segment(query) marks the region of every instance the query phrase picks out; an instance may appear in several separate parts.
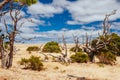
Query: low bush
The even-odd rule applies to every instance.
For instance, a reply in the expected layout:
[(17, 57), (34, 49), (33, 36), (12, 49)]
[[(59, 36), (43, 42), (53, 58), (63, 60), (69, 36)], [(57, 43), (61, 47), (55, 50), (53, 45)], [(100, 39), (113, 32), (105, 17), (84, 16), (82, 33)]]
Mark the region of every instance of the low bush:
[(29, 67), (28, 66), (27, 67), (29, 60), (30, 59), (22, 58), (20, 62), (21, 65), (25, 65), (25, 68)]
[(49, 52), (53, 53), (53, 52), (57, 53), (61, 52), (59, 45), (57, 42), (52, 41), (47, 43), (46, 43), (42, 50), (44, 52)]
[(40, 59), (40, 57), (31, 56), (29, 59), (22, 58), (20, 62), (20, 64), (26, 66), (23, 68), (27, 69), (38, 70), (39, 71), (43, 69), (43, 64)]
[(31, 46), (27, 48), (26, 51), (29, 51), (27, 52), (31, 53), (31, 51), (39, 51), (40, 50), (39, 47), (35, 46)]
[(70, 50), (70, 51), (75, 52), (81, 52), (83, 50), (81, 48), (77, 47), (72, 47)]
[(85, 54), (82, 52), (78, 52), (73, 55), (70, 56), (72, 57), (70, 57), (73, 63), (74, 62), (81, 63), (85, 63), (88, 62), (89, 58), (87, 54)]
[(99, 59), (101, 63), (110, 64), (111, 64), (111, 65), (115, 63), (116, 59), (116, 58), (115, 54), (114, 54), (109, 51), (107, 52), (102, 52), (96, 56), (99, 58)]

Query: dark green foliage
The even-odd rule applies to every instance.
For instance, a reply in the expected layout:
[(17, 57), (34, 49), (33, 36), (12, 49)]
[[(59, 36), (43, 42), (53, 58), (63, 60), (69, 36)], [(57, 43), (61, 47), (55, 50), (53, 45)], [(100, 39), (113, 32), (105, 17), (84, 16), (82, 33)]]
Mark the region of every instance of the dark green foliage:
[(23, 58), (22, 58), (20, 62), (21, 65), (25, 65), (25, 69), (26, 68), (29, 61), (29, 59)]
[(47, 43), (46, 43), (42, 50), (44, 52), (52, 52), (50, 53), (54, 52), (57, 53), (61, 52), (60, 48), (57, 42), (52, 41)]
[(113, 51), (111, 52), (118, 56), (120, 56), (120, 36), (116, 35), (118, 34), (112, 33), (112, 38), (111, 43), (107, 46), (109, 46), (109, 50)]
[(38, 1), (36, 0), (24, 0), (27, 5), (31, 5), (36, 3)]
[(103, 52), (102, 52), (97, 55), (97, 56), (99, 59), (101, 63), (110, 64), (111, 64), (111, 65), (115, 63), (116, 59), (116, 56), (112, 53), (110, 51), (106, 52), (107, 51)]
[(73, 62), (82, 63), (88, 62), (89, 58), (88, 55), (82, 52), (77, 52), (76, 54), (72, 55), (70, 56), (72, 57), (70, 57)]
[[(120, 55), (120, 36), (116, 35), (118, 34), (112, 33), (111, 35), (107, 35), (104, 39), (104, 37), (103, 36), (99, 36), (99, 37), (101, 40), (101, 42), (99, 43), (106, 42), (105, 40), (107, 40), (105, 38), (107, 38), (111, 37), (111, 39), (109, 43), (110, 44), (108, 44), (104, 47), (103, 48), (98, 50), (95, 55), (98, 57), (101, 63), (110, 64), (111, 64), (115, 63), (116, 59), (116, 55)], [(97, 42), (97, 39), (94, 39), (92, 42), (92, 47), (95, 47)]]
[(40, 50), (39, 47), (35, 46), (31, 46), (29, 47), (25, 50), (30, 52), (28, 53), (31, 53), (31, 51), (39, 51)]
[(70, 51), (75, 52), (81, 52), (82, 50), (82, 49), (78, 47), (76, 48), (77, 47), (72, 47), (70, 50)]
[(30, 68), (33, 70), (41, 70), (43, 65), (41, 62), (42, 61), (38, 58), (40, 57), (31, 56), (30, 60), (29, 58)]
[(99, 38), (100, 40), (99, 44), (105, 44), (103, 43), (108, 41), (107, 40), (112, 36), (110, 35), (106, 35), (105, 37), (103, 36), (99, 36), (98, 38), (97, 38), (93, 40), (92, 41), (91, 45), (92, 47), (96, 47), (98, 44), (97, 43), (97, 39)]
[[(112, 36), (110, 43), (105, 46), (104, 48), (105, 48), (114, 54), (118, 56), (120, 56), (120, 36), (116, 35), (118, 34), (113, 33), (110, 35), (106, 36), (106, 38), (110, 38), (108, 37)], [(91, 47), (95, 47), (96, 45), (97, 39), (95, 39), (93, 40), (91, 45), (93, 46)], [(104, 43), (105, 39), (105, 38), (102, 37), (104, 36), (100, 36), (100, 38)], [(103, 49), (99, 50), (99, 52), (103, 51), (101, 50)], [(102, 43), (102, 42), (101, 41), (101, 43)]]
[(40, 57), (31, 56), (29, 59), (22, 58), (20, 62), (20, 64), (25, 66), (26, 69), (38, 70), (39, 71), (43, 69), (43, 64), (40, 59)]
[(29, 6), (33, 4), (37, 3), (38, 0), (14, 0), (15, 2), (19, 2), (23, 4), (29, 5)]

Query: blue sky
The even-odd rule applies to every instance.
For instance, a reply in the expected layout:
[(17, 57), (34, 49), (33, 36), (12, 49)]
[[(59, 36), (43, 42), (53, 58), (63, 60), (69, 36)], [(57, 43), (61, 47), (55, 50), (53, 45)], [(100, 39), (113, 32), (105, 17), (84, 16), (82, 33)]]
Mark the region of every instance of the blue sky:
[[(25, 17), (27, 16), (28, 18), (32, 19), (33, 23), (28, 22), (24, 19), (20, 22), (25, 21), (24, 25), (23, 26), (20, 30), (24, 33), (21, 34), (21, 36), (26, 37), (32, 37), (36, 36), (36, 39), (32, 40), (32, 42), (29, 41), (25, 43), (43, 43), (49, 41), (58, 41), (58, 37), (59, 39), (63, 36), (61, 35), (64, 34), (66, 38), (68, 43), (73, 42), (72, 34), (79, 37), (81, 42), (82, 35), (83, 36), (84, 36), (86, 32), (90, 35), (92, 34), (93, 37), (97, 37), (98, 36), (98, 32), (101, 33), (102, 29), (102, 22), (105, 16), (105, 14), (111, 13), (113, 10), (117, 10), (117, 13), (114, 15), (110, 17), (111, 27), (111, 31), (120, 34), (120, 0), (39, 0), (37, 3), (28, 7), (26, 7), (21, 11), (21, 15)], [(18, 36), (17, 38), (19, 38)]]

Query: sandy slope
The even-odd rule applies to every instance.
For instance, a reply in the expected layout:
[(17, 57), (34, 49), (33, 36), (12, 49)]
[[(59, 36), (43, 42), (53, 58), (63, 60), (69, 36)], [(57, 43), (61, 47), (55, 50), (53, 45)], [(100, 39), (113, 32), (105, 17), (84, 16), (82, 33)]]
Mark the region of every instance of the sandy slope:
[[(26, 70), (22, 69), (22, 65), (21, 67), (18, 63), (22, 57), (28, 58), (32, 55), (41, 56), (43, 56), (39, 54), (41, 53), (35, 52), (31, 54), (28, 54), (28, 52), (26, 52), (26, 48), (31, 45), (28, 44), (16, 44), (17, 49), (20, 49), (20, 51), (16, 52), (18, 53), (14, 55), (14, 58), (13, 67), (8, 70), (3, 70), (5, 69), (0, 68), (0, 80), (3, 80), (5, 78), (9, 80), (68, 80), (67, 77), (68, 74), (77, 76), (82, 77), (86, 77), (91, 79), (104, 80), (120, 80), (120, 75), (119, 77), (120, 71), (120, 58), (117, 58), (117, 64), (114, 66), (104, 65), (104, 67), (101, 67), (96, 64), (86, 63), (88, 64), (83, 63), (81, 64), (73, 63), (69, 65), (63, 65), (59, 63), (55, 62), (44, 62), (44, 66), (46, 69), (42, 71), (38, 71)], [(72, 80), (77, 80), (74, 78), (69, 79)], [(56, 68), (57, 67), (59, 68)]]

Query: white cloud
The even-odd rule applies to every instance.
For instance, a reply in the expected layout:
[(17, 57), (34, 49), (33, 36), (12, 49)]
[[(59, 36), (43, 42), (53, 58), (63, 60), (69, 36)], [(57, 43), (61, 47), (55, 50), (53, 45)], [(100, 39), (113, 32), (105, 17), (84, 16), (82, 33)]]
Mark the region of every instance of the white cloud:
[(60, 41), (57, 39), (61, 39), (62, 37), (62, 35), (64, 35), (68, 43), (73, 42), (73, 36), (71, 35), (75, 34), (74, 35), (79, 37), (80, 40), (82, 40), (82, 36), (86, 36), (85, 35), (87, 32), (90, 37), (91, 33), (93, 38), (98, 36), (98, 31), (100, 33), (103, 31), (99, 30), (86, 30), (82, 29), (74, 30), (65, 30), (63, 29), (59, 31), (51, 30), (53, 31), (41, 32), (36, 32), (22, 33), (21, 35), (26, 38), (30, 38), (35, 37), (37, 38), (32, 41), (36, 41), (36, 43), (40, 43), (43, 42), (41, 43), (45, 42), (44, 43), (48, 41), (53, 41), (51, 40), (56, 41)]
[(82, 24), (77, 21), (67, 21), (67, 24), (71, 25)]
[[(35, 34), (37, 37), (37, 32), (35, 32), (35, 30), (39, 30), (39, 26), (37, 25), (44, 25), (44, 21), (40, 21), (40, 20), (34, 18), (30, 18), (30, 20), (24, 19), (20, 21), (18, 26), (23, 22), (24, 22), (21, 28), (19, 29), (22, 33), (21, 32), (22, 37), (31, 38), (31, 37), (35, 37)], [(32, 19), (32, 23), (31, 21)]]
[(72, 2), (71, 2), (67, 0), (52, 0), (54, 1), (50, 4), (43, 4), (39, 2), (38, 3), (33, 5), (28, 8), (28, 13), (35, 15), (37, 14), (41, 16), (47, 17), (51, 17), (55, 15), (54, 14), (60, 13), (64, 12), (62, 11), (66, 9), (67, 10), (68, 10), (71, 15), (73, 19), (74, 20), (70, 21), (68, 20), (67, 24), (73, 25), (74, 24), (82, 24), (83, 22), (87, 22), (100, 21), (104, 19), (105, 14), (109, 13), (114, 10), (116, 9), (118, 10), (117, 14), (110, 18), (111, 20), (115, 20), (116, 18), (120, 18), (119, 12), (120, 14), (120, 9), (119, 7), (120, 3), (116, 0), (79, 0)]
[(43, 17), (50, 17), (54, 15), (56, 13), (62, 13), (63, 11), (63, 9), (61, 7), (53, 6), (50, 4), (43, 4), (39, 2), (35, 4), (30, 6), (29, 8), (28, 6), (28, 13), (29, 13), (33, 15), (39, 15)]
[[(44, 25), (45, 23), (46, 22), (36, 18), (32, 17), (34, 16), (31, 17), (30, 15), (30, 18), (25, 18), (25, 14), (22, 10), (18, 16), (22, 16), (23, 18), (22, 19), (18, 21), (17, 25), (17, 29), (23, 33), (20, 34), (24, 37), (34, 37), (31, 35), (35, 33), (36, 32), (34, 31), (39, 29), (39, 25)], [(2, 33), (6, 33), (6, 31), (4, 23), (4, 18), (5, 20), (7, 25), (8, 25), (8, 29), (11, 30), (13, 29), (9, 26), (9, 25), (13, 25), (13, 21), (10, 16), (10, 13), (6, 13), (8, 14), (5, 14), (5, 16), (2, 16), (0, 24), (0, 29), (2, 29)], [(14, 17), (15, 14), (13, 10), (12, 14)], [(22, 22), (23, 24), (21, 27)], [(16, 37), (19, 38), (19, 37), (20, 36)]]
[[(119, 7), (120, 3), (119, 3), (115, 0), (79, 0), (77, 1), (72, 3), (68, 6), (67, 7), (68, 10), (71, 14), (74, 21), (75, 22), (87, 22), (100, 21), (104, 19), (104, 15), (111, 12), (112, 11), (116, 9), (118, 9), (118, 13), (112, 17), (111, 16), (111, 20), (115, 20), (116, 18), (120, 18), (119, 12), (120, 8)], [(68, 23), (69, 25), (69, 22)]]
[[(37, 41), (41, 41), (40, 42), (48, 40), (58, 40), (55, 38), (61, 37), (62, 34), (64, 34), (69, 42), (72, 42), (72, 34), (76, 35), (80, 37), (84, 35), (85, 35), (85, 33), (91, 34), (92, 32), (93, 37), (94, 37), (98, 36), (98, 32), (101, 33), (101, 29), (99, 30), (94, 31), (95, 28), (93, 27), (87, 28), (89, 27), (83, 26), (82, 25), (82, 29), (75, 30), (71, 30), (63, 29), (59, 31), (54, 31), (56, 30), (44, 32), (35, 32), (36, 29), (38, 29), (39, 25), (44, 25), (45, 23), (45, 21), (38, 19), (41, 17), (53, 17), (55, 13), (56, 14), (59, 14), (63, 12), (64, 10), (68, 10), (69, 14), (70, 13), (73, 20), (68, 20), (66, 23), (70, 25), (82, 24), (85, 23), (97, 21), (102, 21), (104, 18), (106, 13), (109, 13), (115, 9), (118, 9), (117, 14), (114, 14), (116, 15), (110, 17), (110, 20), (114, 20), (118, 18), (120, 18), (120, 9), (119, 7), (120, 3), (119, 3), (115, 0), (79, 0), (72, 2), (71, 2), (67, 0), (52, 0), (54, 1), (50, 4), (43, 4), (39, 2), (36, 4), (32, 5), (29, 7), (27, 12), (31, 14), (32, 14), (31, 18), (34, 23), (32, 23), (26, 20), (27, 19), (22, 19), (19, 23), (18, 25), (20, 25), (20, 23), (25, 22), (21, 28), (19, 29), (24, 33), (21, 33), (22, 36), (26, 38), (35, 37), (35, 36), (38, 37)], [(113, 26), (112, 24), (111, 28), (117, 30), (115, 29), (120, 30), (119, 26), (120, 24), (120, 23), (115, 22), (117, 23), (113, 23)], [(9, 14), (6, 18), (7, 22), (11, 23), (10, 20), (9, 18), (8, 20)], [(26, 14), (23, 12), (21, 12), (21, 15), (23, 16)], [(0, 23), (1, 27), (3, 24)], [(48, 25), (51, 25), (49, 22)], [(88, 30), (83, 30), (86, 29)], [(36, 26), (38, 27), (35, 27)]]
[[(5, 21), (8, 26), (8, 30), (11, 31), (12, 31), (12, 27), (11, 29), (10, 25), (13, 25), (13, 21), (11, 17), (10, 16), (10, 12), (6, 13), (3, 17), (2, 15), (0, 23), (0, 28), (1, 28), (3, 33), (6, 33), (6, 27), (5, 29), (4, 19)], [(22, 11), (21, 10), (19, 15), (17, 15), (18, 19), (20, 16), (24, 17), (25, 15), (26, 14)], [(15, 11), (13, 9), (12, 14), (13, 18), (15, 15)]]
[(113, 24), (112, 22), (111, 29), (117, 30), (120, 30), (120, 22), (114, 22)]
[[(56, 14), (59, 14), (63, 12), (64, 10), (68, 10), (69, 14), (70, 13), (73, 20), (68, 20), (66, 23), (70, 25), (83, 24), (96, 21), (103, 21), (105, 14), (107, 14), (116, 9), (117, 9), (117, 14), (114, 15), (110, 17), (110, 20), (114, 20), (120, 17), (119, 12), (120, 14), (120, 9), (119, 7), (120, 3), (115, 0), (79, 0), (72, 2), (71, 2), (67, 0), (52, 0), (54, 1), (50, 4), (43, 4), (39, 2), (36, 4), (32, 5), (29, 7), (28, 8), (28, 13), (32, 14), (34, 16), (36, 15), (42, 17), (53, 17), (55, 13)], [(30, 29), (28, 33), (29, 34), (24, 34), (24, 36), (29, 36), (27, 37), (33, 36), (34, 38), (34, 36), (38, 37), (37, 41), (43, 42), (47, 40), (47, 41), (54, 40), (58, 40), (55, 38), (61, 37), (62, 34), (64, 34), (69, 42), (72, 42), (72, 34), (76, 35), (81, 38), (81, 36), (85, 35), (87, 32), (90, 36), (91, 32), (93, 37), (97, 37), (98, 36), (98, 32), (101, 33), (102, 31), (100, 27), (99, 31), (97, 27), (97, 30), (94, 26), (87, 28), (89, 27), (83, 26), (82, 25), (81, 29), (75, 30), (71, 30), (63, 29), (59, 31), (54, 31), (56, 30), (44, 32), (35, 32)], [(118, 23), (114, 23), (114, 25), (112, 25), (112, 29), (118, 29), (120, 28), (114, 26), (118, 25), (117, 26), (120, 24)], [(28, 28), (29, 30), (29, 27)]]
[(88, 30), (94, 30), (97, 29), (93, 26), (89, 27), (83, 26), (80, 28)]

